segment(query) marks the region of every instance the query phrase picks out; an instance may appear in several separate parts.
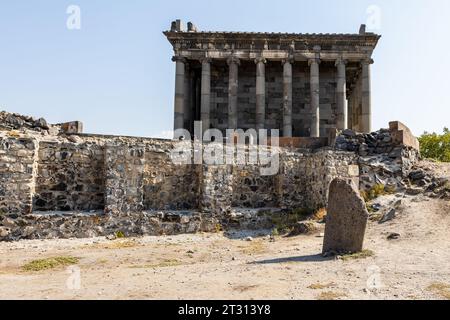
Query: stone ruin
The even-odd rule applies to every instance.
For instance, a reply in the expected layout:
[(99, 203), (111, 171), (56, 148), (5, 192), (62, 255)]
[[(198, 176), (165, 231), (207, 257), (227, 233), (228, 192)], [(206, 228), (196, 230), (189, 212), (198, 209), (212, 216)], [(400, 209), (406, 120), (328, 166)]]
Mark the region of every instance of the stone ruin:
[(146, 138), (84, 134), (80, 122), (52, 125), (42, 119), (36, 120), (28, 117), (2, 112), (0, 118), (0, 240), (109, 236), (119, 231), (128, 236), (176, 234), (232, 228), (270, 228), (272, 216), (287, 214), (296, 209), (315, 209), (327, 207), (329, 184), (337, 177), (350, 180), (362, 190), (379, 183), (389, 184), (398, 189), (409, 188), (404, 184), (419, 156), (416, 142), (405, 126), (398, 122), (378, 132), (361, 134), (348, 129), (329, 136), (326, 146), (299, 142), (276, 148), (280, 157), (280, 168), (275, 176), (261, 176), (258, 165), (235, 166), (231, 165), (174, 165), (169, 156), (177, 141)]

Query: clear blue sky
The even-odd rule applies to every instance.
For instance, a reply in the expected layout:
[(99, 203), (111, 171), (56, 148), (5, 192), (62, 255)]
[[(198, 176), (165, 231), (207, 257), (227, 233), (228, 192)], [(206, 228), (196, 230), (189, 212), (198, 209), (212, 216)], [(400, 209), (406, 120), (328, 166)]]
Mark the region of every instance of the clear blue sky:
[[(386, 127), (389, 120), (402, 120), (418, 135), (424, 131), (441, 131), (444, 126), (450, 126), (450, 18), (450, 1), (446, 0), (402, 0), (368, 1), (355, 0), (325, 1), (282, 0), (278, 1), (259, 0), (197, 1), (127, 0), (43, 0), (39, 1), (21, 0), (1, 0), (0, 8), (0, 109), (46, 118), (51, 122), (78, 120), (85, 122), (85, 132), (148, 136), (157, 136), (173, 128), (173, 105), (174, 66), (170, 59), (172, 54), (171, 47), (161, 32), (169, 28), (171, 21), (180, 18), (184, 21), (192, 21), (202, 30), (233, 31), (318, 32), (355, 33), (368, 19), (367, 9), (371, 4), (380, 7), (381, 19), (377, 31), (383, 36), (374, 56), (375, 61), (372, 72), (374, 128)], [(73, 4), (81, 7), (81, 30), (66, 29), (67, 7)]]

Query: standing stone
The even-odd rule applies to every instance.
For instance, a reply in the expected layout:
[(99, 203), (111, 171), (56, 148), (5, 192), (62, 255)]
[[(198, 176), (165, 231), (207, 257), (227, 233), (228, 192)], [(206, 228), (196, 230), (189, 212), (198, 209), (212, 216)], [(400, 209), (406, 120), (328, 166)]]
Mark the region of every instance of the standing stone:
[(323, 253), (335, 252), (338, 253), (354, 253), (362, 251), (366, 227), (369, 215), (364, 201), (354, 186), (343, 179), (337, 178), (331, 183), (329, 191), (329, 197), (328, 210), (326, 220), (326, 228), (323, 249)]

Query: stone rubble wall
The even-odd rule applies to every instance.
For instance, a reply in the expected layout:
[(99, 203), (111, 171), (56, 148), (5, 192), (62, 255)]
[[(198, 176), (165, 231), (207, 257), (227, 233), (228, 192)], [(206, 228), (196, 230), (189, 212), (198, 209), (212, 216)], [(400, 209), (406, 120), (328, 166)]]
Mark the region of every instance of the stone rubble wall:
[(87, 211), (103, 209), (104, 205), (105, 176), (104, 169), (104, 152), (102, 147), (92, 143), (84, 143), (80, 144), (51, 142), (39, 142), (38, 170), (36, 180), (36, 188), (34, 196), (34, 211)]
[[(302, 209), (314, 210), (327, 206), (329, 185), (335, 177), (353, 180), (363, 191), (378, 183), (400, 187), (419, 157), (418, 150), (400, 143), (397, 139), (411, 139), (403, 134), (392, 137), (393, 128), (369, 134), (359, 134), (347, 129), (337, 136), (335, 146), (314, 150), (291, 148), (271, 148), (279, 151), (280, 166), (277, 174), (270, 176), (262, 176), (259, 165), (245, 165), (241, 166), (224, 164), (177, 165), (172, 162), (171, 153), (175, 146), (175, 141), (141, 138), (78, 134), (72, 135), (44, 136), (25, 133), (18, 135), (12, 131), (0, 134), (0, 239), (63, 237), (81, 237), (97, 235), (108, 235), (120, 230), (128, 235), (153, 235), (216, 230), (219, 223), (226, 227), (227, 221), (238, 221), (237, 227), (261, 226), (261, 212), (275, 212)], [(400, 125), (398, 131), (408, 132)], [(238, 214), (249, 210), (250, 214)], [(241, 221), (237, 216), (246, 218)]]
[(410, 171), (420, 158), (419, 144), (412, 135), (407, 127), (398, 122), (392, 122), (389, 129), (382, 129), (378, 131), (370, 133), (357, 133), (351, 130), (344, 130), (341, 134), (336, 137), (335, 146), (336, 150), (343, 150), (356, 153), (359, 157), (358, 162), (360, 169), (360, 189), (365, 191), (369, 190), (378, 184), (382, 184), (392, 189), (402, 189), (406, 187), (404, 180), (407, 178)]
[(144, 193), (144, 207), (148, 210), (196, 210), (199, 206), (199, 191), (201, 165), (176, 165), (172, 163), (168, 150), (164, 152), (148, 151), (145, 154), (145, 162), (143, 175)]
[(0, 136), (0, 216), (4, 214), (23, 215), (32, 213), (32, 196), (35, 187), (36, 167), (36, 161), (38, 150), (38, 144), (36, 140), (32, 138), (4, 137)]

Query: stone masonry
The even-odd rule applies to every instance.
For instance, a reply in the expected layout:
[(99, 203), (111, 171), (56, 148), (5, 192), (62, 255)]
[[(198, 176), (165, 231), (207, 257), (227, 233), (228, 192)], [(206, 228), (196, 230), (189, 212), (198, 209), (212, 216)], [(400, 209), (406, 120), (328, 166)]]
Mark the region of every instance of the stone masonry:
[[(236, 215), (254, 210), (271, 214), (282, 214), (297, 209), (312, 210), (328, 206), (329, 184), (336, 178), (352, 180), (362, 191), (378, 183), (391, 184), (398, 189), (404, 187), (403, 182), (418, 158), (418, 151), (408, 144), (416, 143), (402, 124), (391, 125), (391, 129), (385, 129), (367, 135), (347, 130), (330, 139), (327, 148), (312, 144), (309, 148), (286, 147), (278, 148), (280, 166), (276, 175), (262, 176), (258, 165), (178, 165), (171, 161), (171, 152), (179, 141), (72, 133), (57, 130), (50, 124), (47, 129), (29, 126), (9, 128), (0, 131), (0, 227), (3, 241), (23, 238), (82, 237), (109, 235), (119, 231), (127, 235), (154, 235), (204, 231), (215, 231), (233, 221), (233, 227), (270, 227), (262, 215), (246, 215), (236, 221)], [(250, 145), (244, 148), (248, 154)]]

